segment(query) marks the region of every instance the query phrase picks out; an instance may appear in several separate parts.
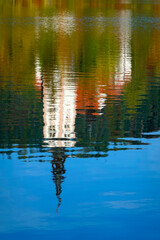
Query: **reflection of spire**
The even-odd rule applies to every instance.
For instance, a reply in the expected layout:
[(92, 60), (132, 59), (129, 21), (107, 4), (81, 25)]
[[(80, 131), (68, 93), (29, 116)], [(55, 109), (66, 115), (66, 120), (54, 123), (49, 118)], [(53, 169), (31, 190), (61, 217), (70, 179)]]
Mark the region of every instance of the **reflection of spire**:
[(37, 89), (41, 89), (43, 100), (44, 107), (43, 108), (44, 116), (43, 114), (44, 124), (43, 133), (44, 137), (44, 141), (47, 147), (50, 147), (50, 152), (52, 152), (52, 158), (53, 156), (52, 164), (53, 180), (55, 184), (56, 190), (56, 194), (58, 201), (57, 214), (59, 208), (61, 204), (61, 197), (60, 197), (62, 190), (62, 183), (65, 177), (64, 176), (65, 172), (64, 163), (66, 158), (65, 151), (65, 147), (72, 147), (75, 145), (75, 141), (72, 140), (75, 138), (75, 131), (76, 103), (75, 105), (76, 97), (76, 87), (75, 82), (70, 82), (70, 79), (67, 74), (69, 69), (58, 70), (53, 72), (54, 78), (45, 78), (45, 74), (43, 77), (39, 59), (37, 58), (35, 63), (36, 81), (35, 85)]
[(64, 151), (66, 150), (63, 148), (54, 148), (50, 151), (52, 151), (53, 160), (52, 161), (52, 165), (53, 171), (52, 169), (53, 176), (53, 180), (55, 184), (56, 190), (56, 195), (58, 199), (57, 213), (58, 215), (58, 210), (61, 204), (61, 199), (60, 195), (62, 191), (62, 181), (63, 183), (65, 176), (64, 178), (65, 170), (64, 165), (66, 157)]

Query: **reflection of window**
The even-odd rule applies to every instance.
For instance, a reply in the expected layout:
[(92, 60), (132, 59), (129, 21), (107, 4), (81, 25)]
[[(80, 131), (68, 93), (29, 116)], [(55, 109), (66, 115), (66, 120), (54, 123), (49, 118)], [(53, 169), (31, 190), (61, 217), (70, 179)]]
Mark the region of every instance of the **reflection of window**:
[(70, 146), (70, 142), (64, 142), (64, 144), (67, 148), (68, 147)]
[(56, 111), (56, 108), (54, 107), (50, 107), (52, 108), (49, 108), (48, 112), (53, 113), (57, 112)]
[(53, 147), (56, 147), (56, 142), (52, 140), (50, 140), (46, 142), (48, 143), (48, 144)]
[(56, 134), (56, 130), (54, 125), (50, 125), (48, 128), (49, 137), (52, 138), (54, 138)]
[(64, 137), (69, 138), (70, 138), (70, 134), (64, 134)]
[(49, 135), (50, 138), (54, 138), (55, 136), (55, 132), (50, 132)]
[(55, 129), (55, 125), (50, 125), (49, 127), (49, 131), (51, 131), (55, 132), (56, 130)]

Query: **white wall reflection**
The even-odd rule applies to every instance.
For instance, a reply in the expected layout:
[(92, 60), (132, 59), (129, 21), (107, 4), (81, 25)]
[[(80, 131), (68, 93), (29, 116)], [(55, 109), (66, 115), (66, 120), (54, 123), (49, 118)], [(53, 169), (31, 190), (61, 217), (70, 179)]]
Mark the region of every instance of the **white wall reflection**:
[[(104, 83), (100, 81), (94, 85), (92, 78), (86, 78), (87, 80), (85, 85), (80, 81), (76, 84), (73, 74), (75, 71), (73, 61), (70, 64), (63, 62), (57, 70), (53, 70), (51, 79), (49, 79), (44, 75), (42, 75), (42, 69), (41, 69), (38, 57), (35, 62), (36, 81), (37, 87), (42, 85), (43, 89), (44, 125), (43, 133), (46, 145), (50, 147), (73, 147), (76, 142), (71, 140), (75, 139), (75, 125), (76, 111), (81, 114), (100, 115), (102, 114), (102, 110), (106, 105), (107, 96), (119, 96), (125, 83), (131, 81), (132, 73), (131, 41), (131, 10), (121, 10), (119, 20), (119, 29), (117, 29), (117, 36), (119, 39), (119, 51), (117, 55), (117, 60), (113, 68), (114, 70), (111, 79), (111, 83)], [(64, 13), (55, 17), (47, 18), (38, 18), (36, 26), (40, 25), (49, 29), (51, 28), (64, 33), (70, 34), (75, 28), (75, 17), (68, 13)], [(68, 75), (72, 73), (72, 78)], [(35, 31), (39, 31), (37, 27)]]
[(132, 70), (132, 65), (131, 60), (132, 62), (131, 53), (131, 11), (129, 10), (122, 10), (120, 15), (120, 19), (119, 30), (118, 35), (120, 43), (120, 49), (119, 60), (117, 65), (115, 69), (115, 85), (124, 85), (126, 81), (127, 82), (131, 80)]
[[(68, 69), (63, 67), (63, 71), (62, 69), (58, 70), (53, 73), (53, 81), (49, 81), (45, 80), (45, 76), (42, 76), (41, 79), (43, 87), (43, 109), (44, 115), (43, 113), (44, 127), (43, 126), (44, 143), (49, 147), (73, 147), (75, 144), (75, 129), (76, 107), (76, 83), (70, 80), (68, 73)], [(36, 64), (35, 68), (38, 81), (39, 81), (39, 77), (41, 73), (40, 66), (37, 66), (39, 62), (36, 59)], [(54, 84), (54, 89), (52, 88)]]

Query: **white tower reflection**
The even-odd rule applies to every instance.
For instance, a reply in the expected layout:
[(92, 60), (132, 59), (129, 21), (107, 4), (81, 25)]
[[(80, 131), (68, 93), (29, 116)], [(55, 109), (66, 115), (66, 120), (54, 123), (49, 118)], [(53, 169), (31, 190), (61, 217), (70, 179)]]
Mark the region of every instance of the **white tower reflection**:
[(115, 85), (120, 86), (124, 85), (125, 83), (131, 80), (132, 71), (131, 58), (131, 11), (129, 10), (122, 10), (120, 16), (120, 22), (118, 34), (120, 42), (120, 55), (118, 63), (115, 69)]
[[(76, 83), (70, 80), (69, 70), (64, 68), (64, 65), (62, 70), (58, 70), (54, 71), (52, 80), (45, 81), (45, 76), (42, 76), (41, 78), (43, 82), (43, 115), (44, 125), (43, 130), (44, 142), (47, 147), (73, 147), (75, 144), (75, 129), (76, 107)], [(40, 80), (41, 70), (38, 58), (36, 61), (36, 78), (39, 83)]]

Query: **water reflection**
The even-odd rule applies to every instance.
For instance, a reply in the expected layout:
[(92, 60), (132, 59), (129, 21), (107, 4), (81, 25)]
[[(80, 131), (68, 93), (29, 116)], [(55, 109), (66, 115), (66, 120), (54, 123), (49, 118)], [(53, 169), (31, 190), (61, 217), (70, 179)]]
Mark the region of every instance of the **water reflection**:
[[(115, 10), (106, 16), (102, 9), (94, 14), (90, 12), (91, 16), (83, 16), (83, 7), (79, 8), (79, 12), (67, 9), (66, 5), (59, 9), (57, 14), (53, 11), (52, 16), (43, 16), (40, 11), (35, 18), (17, 19), (14, 25), (8, 26), (6, 34), (2, 34), (1, 54), (1, 97), (2, 104), (1, 112), (4, 117), (1, 120), (1, 139), (5, 144), (21, 142), (25, 144), (39, 142), (43, 141), (44, 146), (53, 147), (84, 147), (85, 151), (95, 152), (102, 146), (101, 154), (108, 151), (108, 146), (112, 140), (117, 144), (117, 137), (135, 136), (139, 137), (143, 131), (158, 130), (159, 126), (158, 96), (159, 92), (159, 47), (157, 39), (160, 33), (154, 24), (149, 27), (147, 18), (143, 18), (143, 33), (144, 41), (138, 42), (142, 32), (134, 28), (133, 23), (142, 24), (131, 6), (125, 10), (124, 4), (117, 7), (110, 7)], [(151, 8), (154, 14), (155, 6), (151, 4)], [(2, 33), (7, 25), (2, 24)], [(26, 36), (26, 31), (33, 33)], [(18, 7), (18, 1), (13, 5)], [(19, 28), (20, 22), (24, 28)], [(5, 41), (7, 48), (3, 48)], [(40, 9), (44, 4), (39, 4)], [(20, 57), (23, 51), (23, 59)], [(46, 6), (52, 4), (47, 2)], [(93, 8), (97, 6), (97, 2)]]
[(132, 72), (132, 68), (131, 61), (132, 63), (131, 50), (131, 11), (129, 10), (122, 10), (120, 13), (120, 26), (119, 31), (120, 49), (120, 54), (119, 59), (118, 66), (116, 66), (115, 75), (115, 84), (124, 86), (123, 85), (128, 82), (131, 81)]
[[(49, 82), (45, 82), (45, 75), (43, 78), (43, 98), (44, 126), (43, 132), (45, 141), (43, 142), (47, 143), (48, 147), (73, 147), (76, 142), (72, 140), (75, 138), (75, 125), (76, 109), (75, 111), (76, 105), (76, 87), (75, 83), (70, 82), (70, 80), (65, 75), (65, 70), (61, 70), (53, 73), (53, 79)], [(54, 93), (52, 87), (53, 81), (55, 86)]]
[(65, 150), (64, 148), (52, 148), (51, 153), (52, 151), (52, 154), (53, 160), (51, 161), (52, 165), (53, 180), (55, 184), (56, 191), (56, 195), (58, 199), (58, 205), (56, 210), (58, 215), (58, 210), (61, 204), (61, 200), (62, 184), (65, 178), (64, 175), (66, 171), (64, 165), (66, 159)]
[[(28, 212), (28, 209), (35, 208), (31, 215), (38, 216), (31, 228), (58, 229), (72, 229), (77, 226), (96, 226), (100, 230), (99, 225), (105, 229), (113, 222), (112, 233), (118, 225), (115, 219), (120, 218), (119, 226), (124, 223), (134, 215), (133, 223), (140, 219), (134, 216), (141, 215), (141, 222), (147, 219), (146, 215), (152, 211), (155, 218), (153, 223), (159, 222), (158, 207), (159, 171), (158, 151), (160, 122), (160, 46), (158, 41), (160, 37), (159, 2), (147, 1), (120, 1), (83, 1), (78, 2), (72, 1), (17, 1), (0, 1), (0, 105), (0, 152), (2, 172), (0, 175), (2, 188), (5, 194), (0, 195), (2, 199), (2, 207), (10, 199), (14, 199), (7, 209), (20, 205), (21, 212)], [(25, 228), (30, 220), (29, 216), (27, 221), (22, 215), (21, 226), (18, 221), (17, 213), (10, 211), (10, 217), (6, 210), (2, 210), (2, 216), (6, 216), (8, 223), (4, 224), (7, 230), (14, 224), (14, 229)], [(60, 216), (59, 221), (55, 212), (55, 207)], [(13, 192), (9, 198), (7, 191), (12, 192), (13, 188)], [(158, 211), (153, 211), (154, 203)], [(21, 195), (21, 204), (17, 199)], [(56, 188), (53, 192), (53, 183)]]
[(41, 27), (42, 28), (46, 31), (49, 29), (61, 34), (65, 34), (69, 35), (73, 32), (71, 31), (75, 31), (76, 24), (74, 23), (76, 22), (75, 18), (71, 13), (67, 12), (63, 12), (57, 16), (52, 17), (36, 18), (36, 35), (38, 36)]

